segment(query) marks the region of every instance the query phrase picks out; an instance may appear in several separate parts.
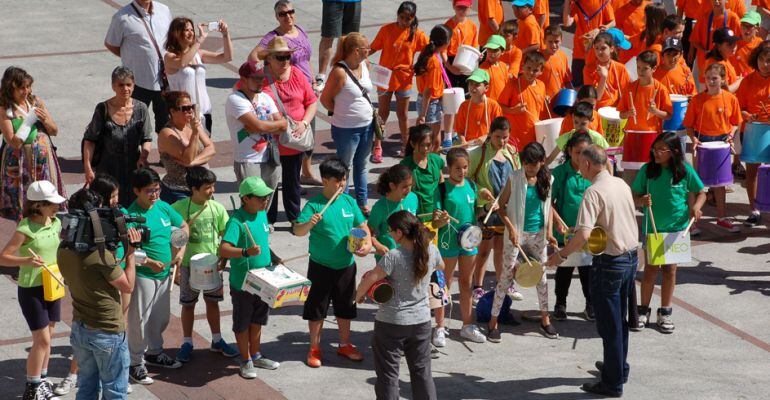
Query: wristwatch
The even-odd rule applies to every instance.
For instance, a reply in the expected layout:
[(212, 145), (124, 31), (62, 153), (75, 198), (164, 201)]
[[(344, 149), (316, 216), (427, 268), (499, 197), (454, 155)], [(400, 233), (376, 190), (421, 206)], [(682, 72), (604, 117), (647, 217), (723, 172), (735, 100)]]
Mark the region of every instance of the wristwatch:
[(242, 258), (247, 258), (249, 256), (247, 252), (249, 250), (246, 248), (242, 248), (241, 251)]

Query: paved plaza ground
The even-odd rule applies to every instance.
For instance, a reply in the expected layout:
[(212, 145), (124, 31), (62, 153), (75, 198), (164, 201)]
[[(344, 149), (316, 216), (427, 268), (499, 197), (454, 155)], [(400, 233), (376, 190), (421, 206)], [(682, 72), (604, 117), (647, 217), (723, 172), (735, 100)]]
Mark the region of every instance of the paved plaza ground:
[[(653, 329), (631, 334), (630, 363), (632, 372), (623, 397), (631, 399), (770, 399), (770, 318), (766, 310), (770, 300), (770, 238), (767, 214), (763, 225), (730, 236), (714, 226), (714, 209), (707, 206), (702, 235), (694, 244), (692, 264), (680, 268), (674, 304), (675, 334), (665, 336)], [(79, 152), (82, 135), (96, 104), (112, 95), (108, 76), (119, 61), (101, 45), (111, 16), (126, 0), (3, 1), (3, 33), (0, 42), (0, 71), (13, 64), (25, 68), (35, 77), (34, 92), (45, 100), (61, 130), (55, 139), (70, 194), (84, 184)], [(333, 346), (337, 338), (333, 317), (327, 320), (323, 334), (324, 367), (312, 370), (303, 364), (308, 346), (307, 324), (302, 320), (299, 306), (275, 310), (263, 332), (263, 354), (282, 363), (277, 371), (260, 371), (258, 380), (246, 381), (239, 377), (236, 363), (206, 350), (211, 336), (206, 323), (203, 303), (196, 308), (195, 345), (192, 361), (179, 370), (149, 369), (156, 383), (150, 386), (133, 385), (132, 399), (372, 399), (375, 378), (370, 344), (375, 305), (363, 304), (353, 325), (352, 340), (367, 358), (359, 364), (336, 357)], [(440, 399), (590, 399), (578, 386), (596, 378), (595, 361), (601, 358), (601, 343), (594, 326), (577, 315), (585, 308), (576, 274), (568, 302), (569, 320), (555, 323), (561, 339), (549, 340), (537, 332), (537, 323), (525, 322), (516, 327), (503, 326), (502, 344), (475, 344), (459, 340), (460, 321), (452, 319), (450, 340), (433, 361), (434, 377)], [(214, 105), (213, 137), (219, 151), (210, 164), (219, 177), (216, 198), (231, 209), (229, 197), (238, 191), (231, 165), (232, 151), (224, 119), (224, 101), (237, 77), (237, 68), (262, 35), (275, 27), (271, 0), (177, 0), (165, 1), (174, 15), (191, 17), (196, 23), (223, 19), (229, 24), (236, 55), (230, 64), (209, 66), (207, 86)], [(14, 268), (1, 268), (0, 287), (0, 399), (20, 399), (25, 377), (25, 361), (32, 339), (17, 304)], [(69, 365), (69, 329), (71, 302), (66, 300), (63, 309), (65, 321), (57, 326), (49, 372), (54, 382), (65, 376)], [(393, 20), (399, 0), (364, 0), (362, 31), (372, 39), (382, 23)], [(274, 252), (285, 258), (306, 254), (308, 241), (291, 236), (287, 222), (279, 222), (271, 239)], [(319, 38), (321, 6), (320, 0), (296, 0), (297, 21), (309, 34), (316, 50)], [(452, 15), (449, 0), (417, 1), (421, 27), (424, 31)], [(324, 110), (317, 121), (315, 165), (334, 151)], [(167, 350), (173, 355), (182, 341), (177, 289), (173, 292), (171, 324), (165, 335)], [(749, 213), (744, 189), (739, 183), (728, 197), (729, 208), (742, 220)], [(232, 343), (230, 298), (225, 296), (222, 317), (223, 336)], [(517, 311), (537, 309), (536, 292), (524, 289), (525, 300), (513, 304)], [(370, 166), (370, 182), (396, 160), (387, 156), (384, 164)], [(411, 400), (406, 363), (402, 363), (402, 397)], [(4, 244), (14, 228), (7, 220), (0, 222), (0, 244)], [(374, 267), (373, 257), (358, 260), (359, 274)], [(287, 265), (305, 274), (307, 258), (299, 258)], [(215, 50), (222, 45), (214, 33), (204, 46)], [(385, 144), (386, 155), (398, 146), (394, 135)], [(485, 284), (490, 289), (495, 278), (490, 265)], [(455, 292), (453, 315), (456, 319), (459, 306)], [(656, 292), (651, 306), (657, 309), (660, 299)], [(553, 305), (553, 279), (549, 279), (551, 299)], [(318, 188), (308, 188), (308, 197), (318, 192)], [(390, 121), (390, 132), (396, 131), (395, 121)], [(150, 161), (158, 162), (156, 151)]]

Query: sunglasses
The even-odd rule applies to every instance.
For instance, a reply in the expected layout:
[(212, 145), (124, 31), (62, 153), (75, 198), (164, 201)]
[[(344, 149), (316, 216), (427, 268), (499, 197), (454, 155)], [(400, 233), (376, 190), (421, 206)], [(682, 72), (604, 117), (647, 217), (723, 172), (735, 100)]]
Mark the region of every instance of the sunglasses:
[(288, 10), (277, 13), (278, 16), (282, 18), (286, 17), (290, 15), (295, 15), (296, 11), (297, 10), (292, 9), (290, 10)]
[(282, 62), (288, 61), (291, 59), (291, 55), (277, 55), (275, 56), (274, 56), (277, 61)]
[(190, 112), (194, 110), (195, 109), (195, 105), (186, 105), (182, 106), (179, 106), (174, 108), (178, 111), (187, 112)]

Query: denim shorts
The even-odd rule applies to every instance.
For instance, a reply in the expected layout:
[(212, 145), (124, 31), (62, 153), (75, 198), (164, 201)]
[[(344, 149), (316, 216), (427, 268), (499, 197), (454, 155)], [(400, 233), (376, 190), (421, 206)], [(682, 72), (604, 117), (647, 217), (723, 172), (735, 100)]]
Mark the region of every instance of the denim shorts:
[(407, 98), (411, 96), (411, 91), (412, 93), (411, 87), (410, 89), (402, 90), (391, 91), (381, 90), (378, 89), (377, 92), (378, 97), (383, 96), (387, 94), (391, 95), (395, 93), (396, 98)]
[[(441, 101), (441, 99), (431, 99), (428, 107), (428, 111), (425, 120), (425, 124), (435, 124), (440, 123), (442, 118), (443, 112)], [(418, 114), (422, 112), (423, 108), (422, 103), (424, 100), (422, 95), (418, 95), (416, 103)]]

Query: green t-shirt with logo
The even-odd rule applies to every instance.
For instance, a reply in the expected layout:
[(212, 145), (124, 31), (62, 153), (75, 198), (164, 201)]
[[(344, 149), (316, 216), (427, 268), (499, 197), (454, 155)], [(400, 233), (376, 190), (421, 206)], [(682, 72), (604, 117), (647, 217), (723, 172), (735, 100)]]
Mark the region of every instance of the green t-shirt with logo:
[(240, 249), (252, 247), (251, 239), (243, 225), (245, 223), (248, 227), (253, 237), (256, 244), (261, 249), (260, 254), (254, 256), (234, 258), (230, 259), (230, 275), (229, 279), (231, 289), (241, 290), (246, 276), (249, 270), (269, 267), (271, 262), (269, 243), (269, 238), (270, 228), (265, 211), (261, 211), (255, 214), (250, 214), (241, 208), (236, 210), (226, 224), (222, 241), (229, 243), (233, 246)]
[[(592, 184), (574, 169), (569, 161), (567, 161), (558, 166), (552, 171), (553, 183), (551, 187), (552, 193), (552, 198), (555, 203), (555, 210), (569, 227), (574, 227), (576, 224), (578, 212), (582, 201), (584, 192)], [(564, 236), (555, 231), (555, 237), (561, 242), (563, 242)]]
[(427, 164), (425, 168), (421, 168), (415, 162), (412, 156), (406, 157), (399, 163), (406, 166), (412, 171), (414, 185), (412, 190), (417, 196), (419, 201), (418, 214), (432, 213), (435, 208), (438, 187), (442, 174), (442, 170), (445, 166), (445, 161), (438, 154), (430, 153), (427, 159)]
[[(415, 193), (411, 192), (399, 202), (394, 202), (384, 197), (380, 198), (372, 207), (368, 221), (368, 225), (372, 233), (380, 243), (389, 249), (393, 249), (398, 246), (390, 234), (387, 220), (394, 212), (405, 210), (413, 214), (417, 214), (418, 204), (418, 199)], [(382, 257), (376, 254), (374, 259), (378, 260)]]
[[(588, 133), (593, 143), (597, 145), (603, 149), (607, 149), (609, 146), (609, 144), (604, 137), (599, 133), (595, 131), (588, 129)], [(572, 130), (562, 135), (557, 138), (556, 143), (557, 147), (563, 152), (568, 142), (574, 134), (576, 130)]]
[[(354, 198), (343, 193), (333, 202), (329, 206), (320, 222), (310, 230), (309, 243), (310, 259), (331, 269), (344, 269), (354, 264), (354, 256), (348, 249), (348, 237), (352, 228), (362, 226), (366, 221)], [(319, 194), (308, 201), (303, 208), (297, 220), (298, 223), (307, 223), (313, 215), (320, 212), (324, 207), (328, 200), (323, 194)]]
[(195, 203), (189, 197), (178, 201), (173, 204), (172, 208), (182, 215), (186, 222), (201, 212), (190, 227), (189, 242), (183, 259), (182, 266), (189, 267), (190, 258), (194, 255), (203, 253), (218, 254), (220, 238), (220, 234), (224, 232), (229, 217), (225, 208), (222, 204), (214, 200), (208, 200), (204, 210), (204, 205), (199, 205)]
[[(60, 242), (61, 223), (59, 219), (54, 217), (48, 225), (41, 225), (34, 222), (27, 218), (22, 219), (15, 231), (24, 234), (28, 239), (19, 247), (18, 254), (21, 257), (28, 257), (33, 255), (29, 252), (31, 250), (41, 257), (47, 265), (52, 265), (57, 263), (57, 252)], [(41, 274), (43, 269), (30, 264), (21, 264), (18, 279), (18, 286), (26, 288), (42, 286), (42, 279)]]
[(445, 250), (456, 249), (460, 247), (457, 238), (458, 231), (465, 223), (475, 223), (475, 210), (478, 200), (476, 192), (476, 185), (467, 179), (460, 185), (456, 185), (448, 179), (443, 184), (446, 190), (445, 199), (441, 199), (441, 195), (437, 195), (436, 207), (445, 211), (451, 216), (455, 218), (458, 222), (450, 220), (448, 224), (439, 229), (438, 238), (440, 250)]
[(161, 272), (154, 272), (151, 268), (144, 266), (137, 266), (136, 273), (140, 277), (158, 280), (164, 280), (170, 273), (170, 263), (172, 259), (171, 243), (171, 238), (172, 226), (177, 228), (182, 226), (183, 222), (182, 216), (178, 213), (167, 203), (161, 200), (157, 200), (150, 209), (144, 209), (135, 201), (131, 204), (127, 210), (129, 215), (144, 217), (146, 222), (138, 225), (147, 226), (150, 230), (150, 238), (149, 243), (143, 243), (142, 247), (148, 258), (164, 263), (165, 267)]
[[(649, 162), (641, 167), (631, 187), (632, 191), (638, 195), (650, 194), (652, 199), (652, 209), (658, 232), (675, 232), (682, 231), (687, 227), (690, 217), (688, 198), (688, 193), (697, 193), (703, 190), (704, 186), (694, 169), (688, 163), (684, 163), (686, 172), (685, 177), (677, 183), (673, 184), (673, 175), (668, 167), (663, 167), (660, 176), (654, 179), (648, 179), (646, 173)], [(646, 206), (644, 211), (646, 220), (642, 227), (644, 234), (653, 232), (649, 216)]]

